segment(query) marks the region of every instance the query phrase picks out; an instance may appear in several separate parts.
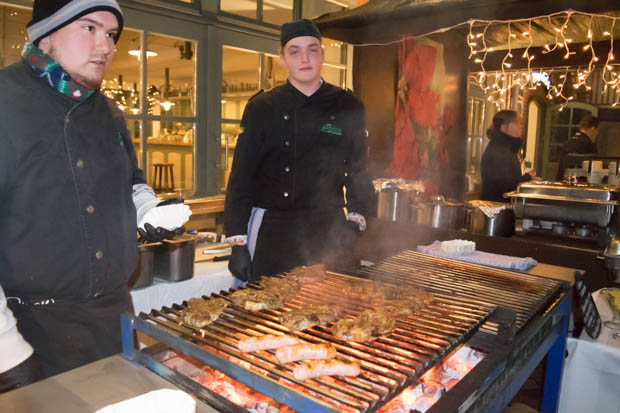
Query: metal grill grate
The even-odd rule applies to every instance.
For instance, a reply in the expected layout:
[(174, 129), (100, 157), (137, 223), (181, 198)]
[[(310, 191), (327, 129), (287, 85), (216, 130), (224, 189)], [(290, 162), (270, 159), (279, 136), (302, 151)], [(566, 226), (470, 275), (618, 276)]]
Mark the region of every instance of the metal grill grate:
[[(312, 411), (347, 412), (371, 412), (379, 408), (405, 388), (418, 380), (420, 376), (458, 346), (469, 339), (487, 319), (495, 305), (513, 306), (517, 311), (517, 322), (521, 325), (538, 310), (560, 285), (551, 281), (478, 266), (467, 265), (407, 251), (380, 263), (367, 272), (370, 278), (393, 284), (405, 283), (423, 287), (434, 294), (435, 301), (417, 309), (412, 315), (398, 316), (395, 332), (366, 343), (342, 341), (332, 335), (329, 326), (318, 326), (293, 333), (303, 340), (314, 343), (330, 343), (338, 349), (338, 359), (359, 362), (363, 372), (357, 377), (323, 377), (302, 381), (296, 380), (292, 375), (293, 363), (279, 364), (273, 351), (242, 353), (236, 349), (239, 338), (290, 332), (278, 322), (278, 315), (285, 311), (314, 303), (330, 304), (341, 309), (344, 317), (354, 317), (371, 306), (363, 300), (343, 299), (343, 288), (349, 281), (369, 282), (356, 277), (330, 272), (325, 280), (319, 283), (304, 285), (298, 294), (278, 309), (252, 312), (230, 305), (216, 322), (202, 329), (193, 328), (181, 322), (185, 306), (176, 304), (147, 314), (141, 313), (140, 317), (196, 343), (202, 348), (198, 358), (203, 362), (250, 386), (263, 379), (276, 384), (263, 393), (300, 411), (312, 401)], [(227, 298), (232, 292), (224, 292), (212, 296)], [(260, 289), (257, 284), (246, 287)]]

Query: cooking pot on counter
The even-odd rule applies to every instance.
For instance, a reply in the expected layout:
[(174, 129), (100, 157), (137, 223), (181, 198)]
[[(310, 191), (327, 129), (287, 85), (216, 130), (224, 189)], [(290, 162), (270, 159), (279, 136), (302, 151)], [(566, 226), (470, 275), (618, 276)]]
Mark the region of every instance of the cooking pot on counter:
[(488, 201), (474, 200), (468, 202), (465, 209), (466, 211), (467, 230), (473, 233), (491, 236), (511, 237), (515, 233), (515, 220), (511, 205), (506, 203)]
[(378, 202), (377, 211), (377, 217), (383, 219), (396, 222), (406, 223), (410, 223), (410, 205), (412, 201), (416, 199), (423, 190), (422, 184), (415, 181), (406, 181), (398, 179), (391, 180), (387, 179), (378, 179), (373, 181), (377, 195)]
[(153, 282), (154, 274), (153, 269), (154, 261), (154, 257), (157, 250), (162, 244), (161, 242), (156, 242), (152, 243), (138, 243), (138, 261), (137, 266), (129, 281), (130, 288), (137, 289), (150, 286)]
[(434, 228), (451, 229), (458, 229), (462, 221), (463, 207), (463, 203), (453, 202), (448, 201), (441, 195), (436, 195), (424, 201), (414, 202), (411, 206), (411, 222), (430, 226)]
[(170, 240), (166, 239), (162, 241), (161, 246), (156, 251), (154, 259), (153, 269), (154, 277), (167, 281), (177, 282), (190, 279), (194, 276), (195, 244), (196, 236), (188, 234), (182, 234)]

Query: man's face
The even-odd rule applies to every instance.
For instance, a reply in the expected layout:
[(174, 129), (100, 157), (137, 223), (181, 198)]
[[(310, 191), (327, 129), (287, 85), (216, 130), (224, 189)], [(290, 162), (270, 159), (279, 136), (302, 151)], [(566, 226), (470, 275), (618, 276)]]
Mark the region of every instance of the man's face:
[(324, 61), (324, 53), (320, 41), (316, 38), (312, 36), (302, 36), (291, 39), (284, 47), (280, 56), (280, 61), (283, 66), (289, 73), (289, 78), (293, 83), (310, 84), (316, 81), (320, 78), (320, 73), (322, 65)]
[(118, 21), (113, 13), (106, 11), (97, 11), (81, 17), (73, 22), (42, 39), (39, 43), (39, 48), (56, 60), (75, 81), (92, 90), (100, 86), (107, 68), (114, 54), (115, 48), (114, 38), (118, 32)]

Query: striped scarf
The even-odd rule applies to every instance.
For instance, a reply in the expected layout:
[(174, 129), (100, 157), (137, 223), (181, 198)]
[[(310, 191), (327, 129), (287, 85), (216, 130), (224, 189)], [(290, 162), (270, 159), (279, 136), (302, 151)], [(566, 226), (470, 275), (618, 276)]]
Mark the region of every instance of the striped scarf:
[(88, 89), (71, 79), (70, 75), (64, 70), (58, 62), (31, 43), (27, 43), (23, 49), (22, 56), (23, 61), (43, 80), (56, 90), (62, 94), (68, 96), (77, 101), (83, 101), (93, 94), (93, 91)]

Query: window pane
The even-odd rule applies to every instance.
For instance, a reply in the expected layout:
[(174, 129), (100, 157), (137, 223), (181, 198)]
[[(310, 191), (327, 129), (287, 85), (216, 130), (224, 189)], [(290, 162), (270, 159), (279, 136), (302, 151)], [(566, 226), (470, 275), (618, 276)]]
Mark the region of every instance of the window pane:
[(323, 78), (326, 82), (330, 83), (336, 86), (344, 88), (345, 86), (345, 70), (324, 65), (322, 69), (321, 74)]
[(220, 0), (220, 10), (227, 12), (252, 19), (257, 19), (257, 0)]
[(280, 64), (278, 56), (269, 55), (265, 55), (265, 81), (264, 88), (268, 90), (276, 86), (281, 85), (285, 83), (288, 76), (288, 72)]
[(570, 121), (570, 117), (571, 113), (570, 109), (565, 109), (561, 111), (557, 110), (553, 110), (551, 116), (551, 124), (553, 125), (555, 124), (560, 125), (568, 125)]
[(572, 122), (573, 125), (578, 125), (582, 119), (583, 119), (587, 116), (589, 116), (593, 114), (589, 111), (584, 109), (576, 108), (572, 108), (573, 111)]
[(322, 42), (325, 53), (325, 62), (329, 63), (338, 64), (346, 64), (346, 44), (343, 42), (323, 37)]
[(139, 167), (143, 168), (141, 161), (140, 137), (141, 121), (134, 119), (126, 119), (126, 124), (129, 132), (129, 136), (131, 137), (133, 143), (137, 158)]
[(277, 25), (281, 25), (292, 20), (293, 4), (293, 0), (263, 0), (263, 21), (273, 24)]
[(222, 123), (221, 128), (221, 146), (222, 150), (220, 160), (220, 166), (223, 173), (223, 180), (220, 184), (220, 187), (223, 193), (227, 185), (232, 165), (234, 152), (237, 140), (240, 130), (240, 124), (236, 123)]
[(124, 29), (118, 42), (115, 48), (115, 54), (113, 59), (108, 68), (102, 84), (102, 92), (115, 101), (120, 110), (126, 113), (136, 114), (140, 113), (140, 104), (139, 93), (141, 88), (140, 75), (140, 32), (129, 29)]
[(325, 0), (303, 0), (302, 3), (302, 18), (312, 19), (316, 17), (320, 16), (326, 13), (335, 12), (339, 11), (344, 10), (344, 7), (331, 3)]
[(148, 51), (158, 54), (148, 59), (147, 72), (147, 80), (150, 108), (149, 113), (156, 115), (164, 115), (186, 117), (195, 117), (195, 57), (196, 43), (185, 39), (170, 37), (161, 35), (149, 34), (147, 41)]
[(259, 87), (260, 67), (259, 57), (258, 53), (250, 51), (229, 47), (223, 47), (222, 71), (222, 119), (241, 119), (246, 104), (249, 98), (257, 92)]
[(4, 6), (0, 6), (0, 38), (0, 67), (7, 66), (20, 60), (23, 46), (27, 39), (26, 28), (26, 24), (32, 19), (32, 15), (31, 11)]
[(561, 144), (567, 141), (569, 137), (569, 128), (567, 127), (556, 127), (551, 129), (551, 137), (550, 142), (553, 144)]
[(145, 126), (145, 134), (147, 138), (147, 166), (144, 168), (148, 183), (158, 192), (180, 192), (184, 196), (192, 192), (194, 183), (193, 174), (193, 159), (194, 123), (158, 121), (148, 121)]

